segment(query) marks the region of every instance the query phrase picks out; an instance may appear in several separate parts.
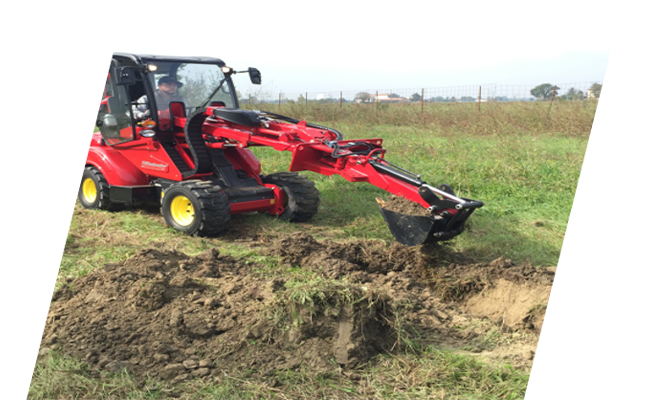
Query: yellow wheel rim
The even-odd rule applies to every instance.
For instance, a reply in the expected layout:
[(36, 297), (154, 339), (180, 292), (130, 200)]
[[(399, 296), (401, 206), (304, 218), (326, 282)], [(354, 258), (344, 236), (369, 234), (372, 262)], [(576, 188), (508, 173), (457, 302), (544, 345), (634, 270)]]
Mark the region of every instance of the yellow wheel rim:
[(85, 200), (89, 202), (89, 203), (93, 203), (96, 200), (97, 196), (97, 188), (94, 181), (90, 178), (86, 178), (83, 182), (82, 187), (82, 194)]
[(178, 225), (183, 226), (188, 226), (193, 223), (195, 216), (194, 208), (189, 198), (182, 196), (177, 196), (171, 201), (170, 208), (170, 212), (173, 219)]

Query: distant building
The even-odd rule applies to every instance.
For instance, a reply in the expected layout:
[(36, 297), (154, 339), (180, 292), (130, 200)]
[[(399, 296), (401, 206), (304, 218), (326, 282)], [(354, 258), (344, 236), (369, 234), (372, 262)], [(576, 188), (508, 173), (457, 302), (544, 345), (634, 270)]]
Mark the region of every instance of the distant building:
[(393, 103), (410, 102), (407, 98), (402, 97), (392, 94), (371, 94), (366, 101), (367, 102), (372, 103), (376, 102)]

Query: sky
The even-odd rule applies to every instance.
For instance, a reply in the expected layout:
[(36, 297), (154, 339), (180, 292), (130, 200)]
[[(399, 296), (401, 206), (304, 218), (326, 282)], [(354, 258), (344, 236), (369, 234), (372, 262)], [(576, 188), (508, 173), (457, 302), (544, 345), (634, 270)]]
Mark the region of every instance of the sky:
[[(440, 59), (429, 64), (423, 62), (415, 55), (408, 54), (401, 58), (399, 67), (389, 65), (377, 66), (368, 60), (358, 59), (353, 63), (342, 60), (331, 65), (322, 65), (317, 60), (309, 67), (295, 69), (263, 58), (253, 65), (261, 70), (263, 78), (261, 87), (251, 85), (246, 76), (235, 76), (235, 84), (240, 92), (257, 91), (276, 93), (333, 92), (342, 91), (446, 87), (495, 83), (501, 85), (537, 85), (543, 83), (557, 84), (562, 83), (603, 82), (610, 52), (606, 50), (586, 50), (576, 49), (557, 54), (551, 53), (534, 58), (524, 56), (512, 57), (506, 60), (499, 59), (497, 55), (486, 55), (479, 62), (462, 64), (448, 58), (454, 58), (454, 54), (439, 54)], [(234, 66), (237, 60), (226, 61)]]
[[(215, 34), (193, 40), (133, 40), (122, 42), (114, 51), (168, 55), (207, 56), (220, 58), (238, 71), (254, 66), (262, 72), (262, 86), (253, 86), (246, 76), (235, 76), (235, 84), (240, 92), (296, 93), (330, 91), (375, 90), (393, 88), (430, 88), (495, 83), (503, 85), (535, 85), (543, 83), (602, 82), (611, 49), (611, 37), (606, 29), (592, 29), (589, 22), (607, 17), (602, 7), (581, 7), (578, 3), (553, 1), (525, 6), (517, 2), (504, 1), (495, 3), (466, 1), (460, 6), (444, 3), (404, 1), (383, 4), (334, 0), (307, 10), (303, 4), (282, 7), (283, 2), (270, 4), (254, 2), (257, 6), (232, 8), (231, 22), (219, 17), (211, 30), (209, 14), (202, 21), (206, 31)], [(558, 17), (548, 17), (549, 10), (562, 10)], [(549, 24), (539, 22), (547, 19), (554, 20)]]
[[(1, 68), (6, 96), (0, 96), (6, 142), (2, 162), (3, 253), (0, 298), (2, 326), (0, 375), (4, 398), (25, 398), (31, 377), (74, 206), (111, 54), (115, 52), (219, 57), (235, 68), (258, 67), (269, 90), (308, 91), (467, 85), (484, 83), (523, 84), (605, 81), (587, 151), (526, 399), (633, 398), (647, 397), (642, 363), (650, 357), (644, 316), (647, 312), (647, 235), (638, 228), (650, 225), (648, 213), (635, 212), (630, 218), (624, 201), (603, 215), (603, 185), (614, 183), (625, 198), (644, 198), (642, 182), (647, 180), (649, 138), (644, 99), (634, 86), (645, 79), (647, 64), (642, 58), (647, 32), (643, 32), (645, 12), (634, 2), (621, 1), (604, 3), (569, 1), (522, 2), (518, 1), (396, 2), (338, 1), (319, 2), (259, 1), (209, 3), (157, 1), (155, 9), (122, 0), (105, 3), (60, 0), (56, 2), (16, 2), (7, 4), (0, 32), (4, 38)], [(41, 78), (45, 72), (53, 79), (45, 86)], [(602, 224), (605, 214), (614, 229)]]

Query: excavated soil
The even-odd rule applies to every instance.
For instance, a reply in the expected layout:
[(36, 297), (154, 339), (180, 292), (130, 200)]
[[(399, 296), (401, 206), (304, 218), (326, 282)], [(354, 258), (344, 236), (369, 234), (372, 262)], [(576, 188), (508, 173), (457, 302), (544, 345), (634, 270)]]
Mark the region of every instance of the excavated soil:
[(248, 370), (263, 380), (282, 369), (308, 369), (315, 373), (362, 368), (377, 354), (403, 351), (406, 337), (423, 343), (464, 351), (526, 369), (530, 367), (554, 274), (552, 270), (514, 264), (502, 258), (489, 263), (475, 263), (438, 245), (410, 248), (396, 244), (388, 247), (380, 241), (338, 243), (328, 240), (318, 241), (305, 233), (264, 243), (263, 252), (279, 261), (279, 268), (300, 270), (313, 284), (276, 274), (248, 260), (234, 258), (212, 249), (193, 257), (178, 252), (147, 249), (122, 262), (110, 264), (72, 281), (54, 293), (42, 342), (42, 349), (55, 348), (83, 360), (97, 369), (115, 372), (125, 368), (138, 377), (150, 376), (174, 382), (200, 377), (207, 379), (238, 370)]
[(399, 196), (394, 195), (390, 195), (388, 200), (379, 199), (382, 201), (378, 200), (379, 204), (384, 208), (388, 210), (405, 214), (417, 216), (429, 216), (432, 214), (427, 209), (418, 204)]

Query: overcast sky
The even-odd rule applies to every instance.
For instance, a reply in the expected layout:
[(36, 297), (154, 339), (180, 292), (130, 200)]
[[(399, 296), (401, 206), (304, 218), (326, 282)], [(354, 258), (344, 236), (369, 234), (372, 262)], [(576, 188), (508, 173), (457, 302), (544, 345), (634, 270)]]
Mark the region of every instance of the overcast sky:
[[(546, 83), (602, 82), (605, 74), (609, 52), (604, 50), (569, 50), (560, 54), (549, 54), (536, 57), (523, 56), (500, 60), (497, 55), (487, 55), (473, 63), (468, 59), (464, 64), (452, 58), (456, 55), (440, 53), (435, 62), (426, 63), (419, 60), (416, 54), (403, 54), (399, 60), (384, 59), (375, 61), (360, 59), (350, 61), (342, 59), (324, 65), (316, 59), (312, 66), (298, 67), (261, 59), (252, 65), (260, 69), (263, 76), (263, 91), (270, 92), (298, 93), (305, 92), (362, 90), (369, 89), (389, 89), (443, 87), (496, 83), (502, 85), (534, 85)], [(235, 83), (242, 93), (247, 90), (255, 90), (246, 77), (236, 76)], [(237, 59), (224, 61), (238, 68)]]
[(396, 45), (391, 52), (380, 55), (369, 48), (362, 49), (368, 55), (359, 54), (352, 48), (339, 48), (315, 54), (307, 54), (299, 60), (289, 55), (268, 55), (261, 53), (256, 58), (236, 48), (230, 49), (226, 45), (222, 52), (201, 50), (195, 54), (163, 48), (136, 48), (127, 51), (174, 55), (187, 55), (210, 56), (220, 58), (237, 70), (244, 70), (249, 67), (256, 67), (262, 72), (262, 86), (253, 86), (246, 75), (237, 75), (233, 78), (240, 93), (261, 90), (268, 93), (292, 93), (386, 89), (430, 88), (495, 83), (501, 85), (534, 85), (545, 83), (603, 82), (610, 51), (604, 49), (590, 49), (577, 43), (573, 49), (569, 46), (560, 53), (550, 49), (534, 54), (512, 48), (512, 53), (495, 51), (478, 53), (474, 58), (452, 49), (442, 49), (424, 59), (419, 48), (413, 47), (402, 49)]
[[(594, 22), (603, 18), (602, 9), (563, 2), (551, 2), (523, 6), (516, 2), (491, 3), (466, 1), (462, 7), (414, 2), (391, 3), (387, 6), (368, 5), (334, 0), (306, 10), (303, 6), (272, 7), (274, 18), (268, 13), (269, 7), (250, 7), (249, 13), (236, 6), (229, 10), (233, 20), (216, 19), (214, 23), (214, 34), (195, 39), (190, 35), (173, 36), (168, 40), (128, 40), (113, 51), (169, 55), (207, 56), (222, 58), (228, 65), (239, 70), (252, 66), (262, 70), (262, 91), (274, 93), (291, 93), (350, 90), (442, 87), (494, 83), (505, 85), (536, 85), (542, 83), (603, 82), (611, 46), (611, 38), (606, 29), (594, 29)], [(235, 82), (240, 92), (260, 89), (251, 85), (246, 76), (237, 76)]]

